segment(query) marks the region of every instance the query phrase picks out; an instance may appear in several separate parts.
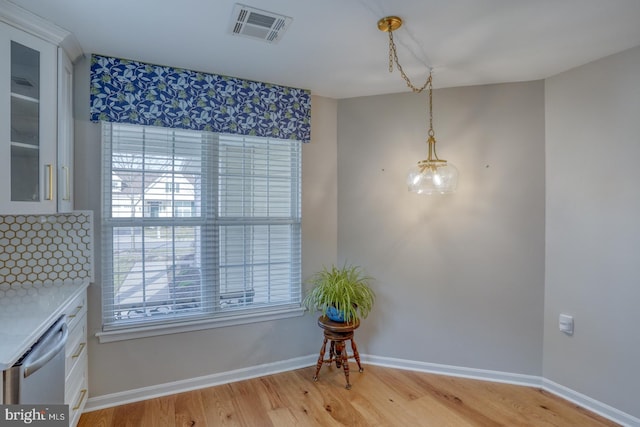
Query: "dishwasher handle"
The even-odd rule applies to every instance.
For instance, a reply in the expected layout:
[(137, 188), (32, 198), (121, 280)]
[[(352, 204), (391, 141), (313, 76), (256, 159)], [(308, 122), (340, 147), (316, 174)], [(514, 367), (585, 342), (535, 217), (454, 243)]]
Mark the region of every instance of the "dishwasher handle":
[(63, 315), (35, 347), (29, 355), (22, 361), (24, 379), (28, 377), (36, 372), (45, 365), (52, 359), (65, 347), (68, 335), (68, 328)]

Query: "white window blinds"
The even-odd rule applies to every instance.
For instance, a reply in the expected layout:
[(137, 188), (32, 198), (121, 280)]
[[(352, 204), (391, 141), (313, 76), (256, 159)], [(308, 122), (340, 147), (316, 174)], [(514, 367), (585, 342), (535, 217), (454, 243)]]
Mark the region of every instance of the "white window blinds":
[(300, 193), (301, 143), (296, 141), (221, 135), (203, 132), (120, 124), (103, 123), (103, 201), (102, 224), (103, 284), (103, 330), (109, 330), (153, 324), (240, 316), (290, 307), (300, 307), (301, 224)]

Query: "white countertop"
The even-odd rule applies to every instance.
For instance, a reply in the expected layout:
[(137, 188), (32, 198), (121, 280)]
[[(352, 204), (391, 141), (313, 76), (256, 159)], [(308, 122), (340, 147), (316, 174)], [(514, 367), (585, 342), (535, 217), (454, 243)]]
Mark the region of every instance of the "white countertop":
[(19, 359), (37, 340), (63, 313), (64, 307), (88, 287), (90, 281), (86, 280), (81, 282), (59, 283), (50, 284), (35, 288), (6, 291), (4, 297), (0, 298), (0, 371), (7, 369), (14, 365)]

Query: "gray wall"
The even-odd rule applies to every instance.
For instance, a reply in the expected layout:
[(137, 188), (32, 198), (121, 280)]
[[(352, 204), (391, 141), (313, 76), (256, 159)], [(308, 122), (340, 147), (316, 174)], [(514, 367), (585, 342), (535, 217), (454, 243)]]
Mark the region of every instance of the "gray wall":
[(360, 328), (358, 343), (363, 352), (380, 356), (532, 375), (542, 375), (544, 276), (544, 88), (542, 81), (434, 90), (434, 123), (439, 155), (455, 164), (460, 170), (459, 191), (453, 196), (418, 196), (407, 192), (405, 181), (407, 172), (417, 161), (426, 157), (427, 95), (410, 93), (347, 99), (338, 101), (338, 261), (359, 264), (374, 278), (378, 301), (373, 313)]
[[(546, 273), (544, 359), (544, 377), (613, 406), (640, 418), (640, 308), (640, 169), (638, 165), (640, 154), (640, 48), (635, 48), (550, 78), (546, 82), (546, 158), (547, 172), (546, 201)], [(558, 332), (558, 316), (561, 312), (574, 315), (576, 331), (571, 338)]]
[[(314, 354), (318, 351), (322, 336), (315, 323), (315, 316), (307, 315), (297, 318), (140, 339), (100, 344), (93, 335), (101, 329), (100, 248), (100, 234), (98, 229), (95, 243), (96, 283), (89, 288), (89, 368), (90, 396), (97, 396), (274, 362)], [(337, 228), (336, 119), (337, 104), (334, 100), (312, 97), (312, 142), (303, 146), (303, 277), (307, 277), (324, 265), (334, 263), (337, 258)], [(89, 59), (85, 58), (75, 65), (75, 143), (76, 209), (91, 209), (95, 211), (95, 223), (100, 225), (100, 125), (89, 122)]]

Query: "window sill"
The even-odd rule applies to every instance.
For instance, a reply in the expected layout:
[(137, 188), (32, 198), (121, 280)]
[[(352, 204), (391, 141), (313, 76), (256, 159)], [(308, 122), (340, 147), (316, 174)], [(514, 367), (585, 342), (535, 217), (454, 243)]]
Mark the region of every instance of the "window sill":
[(229, 316), (221, 318), (202, 319), (177, 323), (158, 324), (143, 326), (138, 326), (122, 329), (98, 332), (96, 335), (100, 343), (104, 343), (143, 338), (178, 333), (188, 332), (223, 327), (268, 321), (284, 319), (303, 316), (305, 308), (296, 307), (274, 311), (250, 313), (251, 314), (241, 314), (237, 316)]

